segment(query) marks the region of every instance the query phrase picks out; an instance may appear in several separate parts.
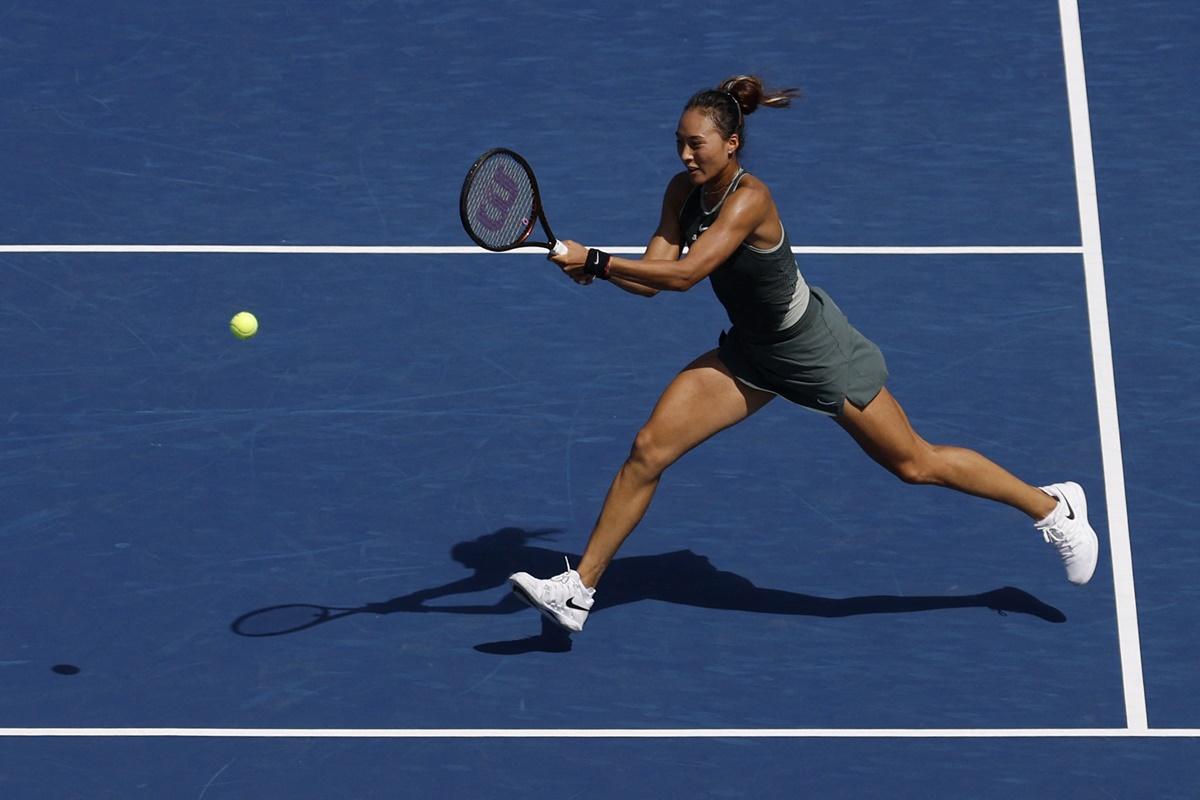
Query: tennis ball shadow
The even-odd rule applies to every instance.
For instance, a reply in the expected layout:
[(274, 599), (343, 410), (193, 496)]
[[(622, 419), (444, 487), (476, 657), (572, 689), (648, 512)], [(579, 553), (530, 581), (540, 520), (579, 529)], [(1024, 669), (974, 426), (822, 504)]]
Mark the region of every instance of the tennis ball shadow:
[[(1019, 588), (1007, 586), (979, 594), (920, 596), (877, 595), (842, 598), (830, 598), (759, 586), (741, 575), (716, 568), (708, 558), (686, 549), (668, 553), (614, 559), (607, 571), (590, 618), (616, 606), (649, 600), (713, 609), (779, 615), (800, 615), (835, 618), (872, 614), (918, 613), (954, 609), (984, 608), (1003, 614), (1028, 615), (1057, 625), (1066, 621), (1067, 615)], [(383, 601), (348, 607), (294, 604), (272, 606), (243, 614), (230, 625), (233, 632), (241, 636), (260, 637), (294, 633), (356, 614), (430, 613), (449, 614), (504, 615), (529, 609), (507, 590), (497, 601), (487, 604), (429, 605), (430, 600), (508, 588), (507, 576), (519, 570), (546, 577), (563, 572), (565, 560), (578, 564), (579, 555), (533, 544), (560, 531), (505, 528), (452, 546), (450, 557), (473, 573), (460, 579)], [(571, 648), (569, 634), (543, 619), (541, 633), (523, 639), (479, 644), (473, 649), (490, 654), (511, 655), (533, 652), (568, 652)]]

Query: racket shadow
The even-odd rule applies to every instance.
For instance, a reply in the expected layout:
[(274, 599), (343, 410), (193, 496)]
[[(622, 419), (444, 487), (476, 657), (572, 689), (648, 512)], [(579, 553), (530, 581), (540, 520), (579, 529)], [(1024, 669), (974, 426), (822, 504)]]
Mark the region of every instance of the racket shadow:
[[(615, 559), (608, 569), (592, 615), (623, 604), (652, 600), (719, 610), (832, 618), (872, 614), (919, 613), (952, 609), (981, 608), (1007, 614), (1028, 615), (1055, 624), (1067, 621), (1064, 612), (1011, 585), (979, 594), (919, 596), (878, 595), (840, 598), (830, 598), (758, 586), (741, 575), (716, 568), (707, 557), (685, 550), (668, 553)], [(389, 599), (354, 607), (334, 607), (311, 604), (276, 605), (244, 613), (231, 623), (231, 631), (240, 636), (261, 637), (292, 634), (358, 614), (432, 613), (489, 615), (510, 614), (529, 608), (507, 591), (498, 601), (489, 604), (429, 605), (428, 601), (508, 587), (507, 577), (518, 570), (545, 577), (562, 572), (565, 557), (578, 564), (579, 555), (532, 544), (560, 531), (506, 528), (454, 545), (450, 557), (474, 573), (459, 580)], [(479, 644), (476, 651), (508, 656), (531, 652), (565, 652), (571, 649), (569, 635), (543, 619), (541, 633), (524, 639)]]

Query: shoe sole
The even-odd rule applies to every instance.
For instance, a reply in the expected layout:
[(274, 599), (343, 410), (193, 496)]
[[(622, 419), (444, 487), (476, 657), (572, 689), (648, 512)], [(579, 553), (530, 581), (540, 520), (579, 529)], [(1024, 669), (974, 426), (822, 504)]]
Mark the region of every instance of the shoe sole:
[(553, 612), (537, 603), (520, 585), (514, 582), (510, 582), (513, 593), (521, 600), (532, 608), (536, 610), (543, 616), (568, 632), (576, 633), (581, 631), (582, 627), (576, 628), (566, 623), (555, 615)]

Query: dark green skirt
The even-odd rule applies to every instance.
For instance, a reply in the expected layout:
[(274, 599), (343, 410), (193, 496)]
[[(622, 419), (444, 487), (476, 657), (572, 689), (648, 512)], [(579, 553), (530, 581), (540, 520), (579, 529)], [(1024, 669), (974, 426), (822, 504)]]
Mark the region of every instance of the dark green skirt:
[(823, 414), (839, 416), (847, 399), (858, 408), (865, 408), (880, 392), (889, 374), (880, 349), (854, 328), (828, 294), (816, 287), (812, 287), (808, 306), (800, 320), (788, 329), (768, 336), (743, 334), (736, 326), (720, 335), (718, 356), (738, 380), (753, 387), (774, 393), (792, 402)]

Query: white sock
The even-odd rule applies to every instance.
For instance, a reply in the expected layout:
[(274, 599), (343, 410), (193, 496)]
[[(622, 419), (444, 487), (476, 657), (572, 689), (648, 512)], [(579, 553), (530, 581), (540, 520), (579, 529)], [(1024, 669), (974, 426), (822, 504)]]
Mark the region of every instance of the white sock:
[(1044, 518), (1034, 524), (1038, 527), (1044, 527), (1057, 520), (1060, 515), (1060, 510), (1062, 506), (1062, 500), (1055, 495), (1042, 489), (1043, 492), (1056, 501), (1056, 507)]

